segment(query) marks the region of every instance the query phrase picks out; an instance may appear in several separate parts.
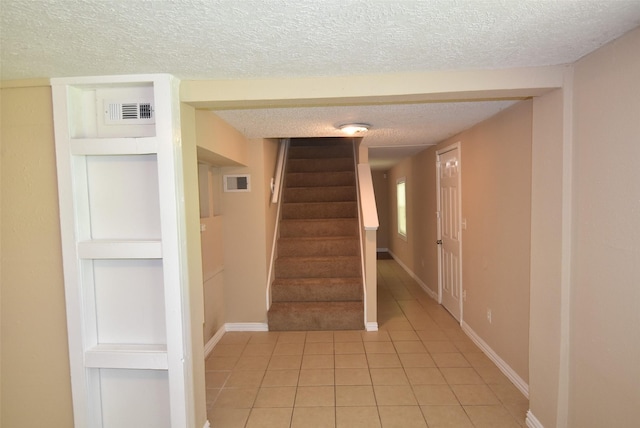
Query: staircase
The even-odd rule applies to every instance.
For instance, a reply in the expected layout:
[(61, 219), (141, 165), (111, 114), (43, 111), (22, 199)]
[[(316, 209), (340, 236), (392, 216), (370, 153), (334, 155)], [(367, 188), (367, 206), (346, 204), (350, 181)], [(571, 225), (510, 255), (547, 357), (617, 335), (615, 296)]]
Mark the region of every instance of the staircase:
[(268, 314), (269, 330), (277, 331), (290, 330), (360, 330), (364, 328), (363, 289), (353, 144), (349, 140), (327, 138), (323, 139), (297, 139), (291, 141), (288, 153), (282, 203), (274, 280), (272, 284), (272, 304)]

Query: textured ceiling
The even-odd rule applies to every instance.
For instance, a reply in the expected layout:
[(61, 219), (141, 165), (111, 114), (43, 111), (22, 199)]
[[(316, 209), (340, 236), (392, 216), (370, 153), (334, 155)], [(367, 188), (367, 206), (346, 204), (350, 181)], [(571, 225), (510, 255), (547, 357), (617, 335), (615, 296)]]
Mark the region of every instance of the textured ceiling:
[[(511, 68), (571, 63), (640, 24), (640, 0), (215, 0), (0, 0), (0, 76), (2, 80), (50, 77), (169, 72), (182, 79), (234, 79), (333, 76), (448, 70)], [(332, 125), (352, 118), (373, 123), (374, 129), (365, 140), (366, 144), (378, 146), (429, 144), (462, 130), (504, 108), (506, 104), (466, 103), (411, 105), (219, 112), (223, 116), (250, 136), (309, 136), (334, 132)]]

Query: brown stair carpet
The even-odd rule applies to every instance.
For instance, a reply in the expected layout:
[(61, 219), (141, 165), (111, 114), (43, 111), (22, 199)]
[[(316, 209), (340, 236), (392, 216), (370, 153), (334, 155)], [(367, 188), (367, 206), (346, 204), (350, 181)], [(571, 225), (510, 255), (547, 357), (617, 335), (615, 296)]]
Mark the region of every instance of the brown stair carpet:
[(274, 331), (293, 330), (360, 330), (364, 328), (363, 284), (362, 280), (355, 170), (352, 142), (344, 139), (327, 138), (323, 139), (295, 139), (291, 141), (287, 160), (281, 214), (274, 279), (271, 288), (272, 305), (268, 313), (269, 329)]

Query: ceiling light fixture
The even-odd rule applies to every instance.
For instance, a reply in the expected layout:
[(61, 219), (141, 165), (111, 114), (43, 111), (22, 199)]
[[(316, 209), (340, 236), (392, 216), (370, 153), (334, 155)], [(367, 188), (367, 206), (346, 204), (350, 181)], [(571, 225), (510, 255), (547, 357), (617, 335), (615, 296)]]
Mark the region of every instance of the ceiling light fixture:
[(354, 135), (364, 133), (370, 129), (371, 125), (364, 123), (351, 123), (349, 124), (344, 124), (339, 126), (339, 129), (343, 132), (349, 135)]

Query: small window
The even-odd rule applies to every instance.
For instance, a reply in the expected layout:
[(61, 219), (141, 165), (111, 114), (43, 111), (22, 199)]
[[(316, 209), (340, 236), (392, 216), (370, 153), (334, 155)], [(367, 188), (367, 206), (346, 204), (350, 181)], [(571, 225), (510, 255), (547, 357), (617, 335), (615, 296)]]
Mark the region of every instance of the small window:
[(398, 179), (396, 184), (397, 190), (397, 226), (398, 234), (402, 237), (406, 239), (407, 235), (406, 210), (406, 180), (407, 179), (403, 178)]

